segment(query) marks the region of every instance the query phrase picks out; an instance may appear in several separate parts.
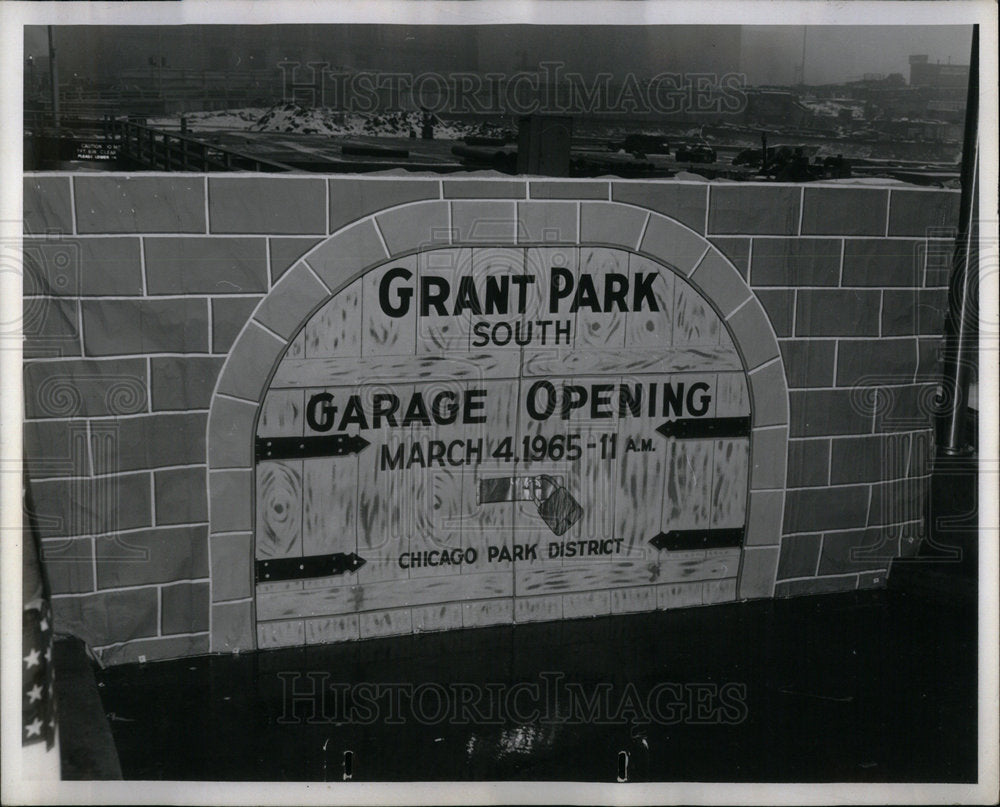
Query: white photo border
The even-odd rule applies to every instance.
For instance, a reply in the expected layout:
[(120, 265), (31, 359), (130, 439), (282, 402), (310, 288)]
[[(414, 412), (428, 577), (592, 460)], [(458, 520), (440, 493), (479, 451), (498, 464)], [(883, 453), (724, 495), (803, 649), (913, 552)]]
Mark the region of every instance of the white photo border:
[[(2, 799), (3, 803), (232, 804), (472, 804), (476, 803), (769, 804), (995, 803), (997, 798), (998, 676), (998, 499), (992, 475), (980, 475), (979, 726), (979, 782), (975, 784), (707, 784), (699, 783), (623, 784), (500, 782), (432, 784), (149, 782), (36, 782), (21, 768), (19, 671), (21, 592), (20, 558), (21, 347), (5, 345), (0, 350), (0, 514), (2, 637)], [(981, 266), (997, 267), (997, 13), (991, 0), (849, 2), (763, 0), (611, 2), (604, 0), (474, 0), (470, 2), (399, 0), (182, 0), (178, 2), (28, 2), (0, 1), (0, 177), (0, 240), (21, 238), (23, 26), (28, 25), (110, 24), (119, 25), (359, 23), (442, 25), (499, 24), (706, 24), (775, 25), (980, 25), (980, 206), (984, 249)], [(980, 391), (980, 464), (1000, 469), (997, 345), (981, 334)], [(17, 272), (0, 272), (0, 322), (15, 321), (21, 310), (21, 278)], [(996, 283), (982, 287), (980, 306), (982, 321), (999, 322)]]

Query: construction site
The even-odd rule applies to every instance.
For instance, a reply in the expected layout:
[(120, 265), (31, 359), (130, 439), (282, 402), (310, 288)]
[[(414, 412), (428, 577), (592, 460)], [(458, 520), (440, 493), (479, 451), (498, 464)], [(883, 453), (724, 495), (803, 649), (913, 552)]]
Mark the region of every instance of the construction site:
[[(482, 71), (418, 75), (406, 81), (371, 67), (332, 67), (327, 63), (287, 61), (260, 43), (214, 50), (202, 65), (177, 66), (176, 55), (153, 54), (104, 80), (59, 67), (58, 34), (52, 34), (45, 52), (25, 57), (24, 170), (180, 170), (351, 173), (376, 171), (540, 173), (551, 176), (802, 181), (879, 179), (948, 188), (956, 187), (968, 66), (932, 64), (926, 55), (910, 56), (910, 76), (867, 74), (847, 83), (822, 85), (747, 86), (739, 74), (728, 71), (707, 84), (681, 74), (591, 78), (542, 70), (514, 73), (501, 81)], [(528, 117), (550, 132), (557, 126), (561, 135), (546, 141), (543, 169), (526, 156)]]

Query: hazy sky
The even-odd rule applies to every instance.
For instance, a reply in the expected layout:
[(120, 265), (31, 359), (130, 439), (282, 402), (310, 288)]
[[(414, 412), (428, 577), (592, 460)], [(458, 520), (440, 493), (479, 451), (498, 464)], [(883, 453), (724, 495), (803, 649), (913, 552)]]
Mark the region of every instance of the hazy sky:
[[(221, 26), (150, 27), (102, 26), (87, 33), (64, 29), (57, 45), (68, 69), (102, 73), (146, 64), (149, 54), (183, 40), (180, 54), (202, 54), (215, 41), (238, 45), (264, 37), (303, 62), (318, 53), (332, 62), (365, 69), (452, 70), (461, 64), (478, 63), (480, 69), (514, 70), (552, 59), (564, 60), (568, 69), (590, 74), (599, 70), (652, 74), (664, 70), (709, 71), (737, 69), (745, 73), (749, 84), (786, 84), (795, 81), (805, 39), (805, 83), (812, 84), (842, 82), (860, 78), (866, 73), (909, 73), (908, 56), (925, 53), (933, 61), (968, 64), (972, 26), (753, 26), (662, 26), (655, 28), (584, 26), (476, 26), (475, 32), (466, 33), (454, 26), (351, 26), (299, 25), (254, 27), (225, 25)], [(26, 52), (42, 58), (48, 52), (44, 27), (26, 28)], [(174, 51), (170, 66), (179, 67), (186, 60)], [(87, 69), (103, 62), (103, 68)]]
[(972, 26), (815, 26), (805, 29), (801, 26), (742, 26), (742, 68), (751, 83), (788, 83), (794, 79), (796, 66), (802, 61), (803, 34), (805, 30), (805, 84), (816, 84), (842, 82), (860, 78), (866, 73), (901, 73), (908, 78), (909, 72), (908, 55), (913, 54), (927, 54), (932, 62), (936, 61), (969, 64)]

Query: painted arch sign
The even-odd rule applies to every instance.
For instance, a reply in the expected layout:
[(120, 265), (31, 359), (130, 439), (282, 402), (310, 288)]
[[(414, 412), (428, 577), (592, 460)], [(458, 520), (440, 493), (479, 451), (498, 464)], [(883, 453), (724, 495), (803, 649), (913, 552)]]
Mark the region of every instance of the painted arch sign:
[(258, 640), (261, 646), (338, 640), (362, 636), (642, 610), (734, 598), (745, 538), (750, 483), (751, 399), (745, 365), (720, 314), (685, 275), (632, 250), (599, 246), (445, 246), (387, 261), (355, 279), (310, 316), (293, 338), (272, 377), (258, 417), (255, 439), (255, 597)]

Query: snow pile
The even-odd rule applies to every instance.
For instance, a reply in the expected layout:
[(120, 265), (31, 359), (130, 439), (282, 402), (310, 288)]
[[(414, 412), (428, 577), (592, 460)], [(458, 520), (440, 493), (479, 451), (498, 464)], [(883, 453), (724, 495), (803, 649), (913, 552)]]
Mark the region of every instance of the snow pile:
[(815, 114), (822, 117), (830, 117), (837, 118), (842, 110), (850, 110), (852, 119), (859, 120), (864, 120), (864, 105), (859, 103), (832, 99), (827, 100), (803, 100), (801, 103)]
[[(228, 130), (345, 136), (409, 137), (411, 131), (419, 138), (422, 132), (424, 117), (422, 112), (351, 113), (325, 108), (306, 108), (293, 103), (282, 103), (269, 108), (245, 108), (215, 111), (191, 112), (183, 114), (189, 131), (199, 132)], [(432, 115), (434, 139), (453, 140), (473, 136), (498, 138), (511, 134), (504, 128), (485, 122), (466, 123), (444, 120)], [(150, 118), (148, 124), (155, 127), (179, 128), (181, 115)]]
[[(306, 108), (292, 103), (278, 104), (267, 111), (247, 130), (258, 132), (280, 132), (308, 134), (399, 137), (409, 137), (411, 132), (420, 137), (424, 121), (424, 114), (420, 112), (395, 112), (367, 114), (341, 112), (325, 108)], [(504, 129), (488, 123), (464, 123), (443, 120), (432, 116), (434, 139), (461, 139), (468, 136), (501, 137), (505, 134)]]
[(268, 110), (249, 127), (249, 131), (260, 132), (282, 132), (308, 134), (323, 134), (330, 135), (361, 134), (359, 127), (348, 124), (346, 113), (332, 113), (327, 110), (316, 108), (309, 109), (289, 103), (275, 106)]
[[(261, 118), (268, 110), (261, 108), (242, 108), (238, 109), (213, 111), (190, 112), (183, 115), (190, 131), (247, 130)], [(180, 122), (180, 116), (150, 118), (148, 122), (150, 126), (159, 127), (178, 127)]]

